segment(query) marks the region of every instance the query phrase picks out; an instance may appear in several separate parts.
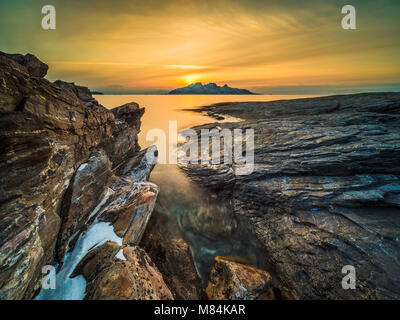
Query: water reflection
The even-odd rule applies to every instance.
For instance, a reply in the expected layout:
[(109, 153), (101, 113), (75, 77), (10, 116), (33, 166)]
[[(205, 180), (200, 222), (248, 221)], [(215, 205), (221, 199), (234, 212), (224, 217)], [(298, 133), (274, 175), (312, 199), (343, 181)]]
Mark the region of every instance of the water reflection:
[[(191, 249), (196, 266), (203, 281), (205, 286), (214, 257), (218, 255), (226, 256), (246, 261), (260, 268), (264, 266), (263, 258), (257, 247), (257, 242), (233, 213), (230, 204), (222, 198), (212, 194), (191, 182), (176, 165), (157, 164), (151, 175), (150, 180), (160, 186), (160, 191), (154, 213), (165, 215), (168, 219), (168, 225), (170, 232), (180, 235), (187, 241)], [(182, 110), (224, 101), (264, 101), (289, 98), (287, 96), (266, 96), (262, 95), (248, 96), (197, 96), (140, 95), (123, 96), (115, 95), (95, 96), (105, 107), (112, 108), (133, 101), (146, 108), (142, 121), (141, 132), (139, 136), (139, 142), (142, 147), (147, 147), (154, 143), (146, 140), (146, 133), (150, 130), (156, 128), (163, 130), (168, 138), (169, 121), (177, 121), (179, 131), (193, 126), (217, 121), (198, 112), (182, 111)]]
[(257, 266), (262, 267), (261, 257), (255, 241), (234, 215), (231, 209), (230, 204), (192, 183), (176, 165), (158, 165), (152, 173), (151, 180), (162, 187), (157, 202), (155, 211), (168, 217), (170, 228), (178, 228), (178, 230), (169, 230), (179, 234), (187, 241), (191, 249), (196, 266), (203, 281), (203, 285), (206, 285), (210, 269), (215, 256), (220, 255), (239, 258)]

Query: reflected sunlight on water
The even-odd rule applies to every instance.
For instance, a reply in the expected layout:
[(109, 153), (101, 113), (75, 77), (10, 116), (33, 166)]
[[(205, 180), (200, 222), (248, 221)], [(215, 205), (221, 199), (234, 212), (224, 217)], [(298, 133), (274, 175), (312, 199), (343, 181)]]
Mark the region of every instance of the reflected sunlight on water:
[[(179, 230), (169, 230), (173, 233), (179, 233), (188, 243), (191, 249), (195, 263), (205, 286), (214, 257), (220, 255), (241, 258), (260, 268), (264, 267), (264, 259), (257, 246), (257, 242), (234, 215), (229, 203), (194, 184), (187, 177), (176, 165), (166, 165), (158, 164), (154, 169), (149, 180), (161, 187), (155, 210), (155, 214), (162, 214), (168, 217), (168, 226), (178, 226)], [(146, 108), (142, 121), (139, 143), (143, 149), (154, 143), (146, 141), (146, 133), (153, 128), (162, 129), (166, 134), (168, 140), (169, 121), (177, 121), (179, 131), (194, 126), (218, 121), (198, 112), (183, 111), (182, 109), (188, 109), (220, 102), (249, 101), (268, 101), (284, 99), (292, 99), (305, 96), (247, 95), (154, 95), (97, 95), (96, 99), (107, 108), (113, 108), (129, 102), (137, 102), (142, 107)]]
[(180, 109), (193, 109), (200, 106), (206, 106), (211, 104), (223, 102), (258, 101), (268, 101), (309, 97), (304, 95), (95, 95), (95, 97), (101, 104), (110, 109), (129, 102), (137, 102), (141, 107), (145, 107), (145, 112), (142, 118), (141, 132), (139, 135), (139, 142), (143, 149), (153, 143), (145, 140), (147, 131), (156, 128), (161, 129), (168, 134), (168, 125), (169, 121), (177, 121), (179, 130), (210, 122), (215, 122), (216, 120), (197, 112), (184, 112)]

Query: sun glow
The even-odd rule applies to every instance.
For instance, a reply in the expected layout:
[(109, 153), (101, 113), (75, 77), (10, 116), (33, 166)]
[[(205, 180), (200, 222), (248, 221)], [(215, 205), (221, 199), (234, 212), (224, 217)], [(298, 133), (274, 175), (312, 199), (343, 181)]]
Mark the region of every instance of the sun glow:
[(185, 85), (188, 85), (193, 83), (200, 82), (200, 76), (196, 74), (188, 74), (190, 75), (186, 75), (182, 77), (182, 79)]
[(74, 20), (74, 24), (58, 22), (55, 30), (44, 32), (36, 18), (31, 18), (32, 12), (41, 12), (40, 1), (31, 1), (25, 7), (18, 1), (0, 0), (0, 50), (7, 52), (30, 52), (49, 64), (48, 79), (52, 81), (59, 79), (75, 82), (106, 93), (157, 92), (166, 92), (194, 82), (227, 84), (233, 87), (249, 89), (257, 93), (286, 92), (328, 92), (340, 90), (365, 89), (378, 85), (390, 91), (399, 87), (400, 79), (400, 63), (398, 57), (400, 43), (397, 31), (400, 25), (396, 14), (400, 6), (400, 0), (386, 0), (393, 5), (377, 6), (373, 0), (363, 0), (363, 11), (375, 13), (363, 16), (363, 27), (356, 30), (343, 30), (341, 26), (341, 1), (307, 1), (301, 10), (289, 1), (277, 1), (273, 0), (255, 1), (238, 0), (186, 1), (189, 5), (183, 5), (181, 0), (155, 1), (119, 0), (120, 6), (111, 1), (98, 0), (95, 8), (87, 1), (70, 0), (67, 6), (63, 0), (50, 1), (56, 7), (67, 7), (63, 12), (63, 22)]

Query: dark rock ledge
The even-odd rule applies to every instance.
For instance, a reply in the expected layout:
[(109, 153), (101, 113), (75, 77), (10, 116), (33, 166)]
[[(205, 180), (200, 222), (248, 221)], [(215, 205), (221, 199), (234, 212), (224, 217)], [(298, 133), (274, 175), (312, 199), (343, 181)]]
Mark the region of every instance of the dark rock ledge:
[[(63, 264), (66, 252), (72, 250), (79, 236), (95, 221), (106, 222), (112, 225), (114, 232), (121, 240), (121, 244), (108, 242), (88, 253), (75, 272), (92, 281), (86, 289), (86, 298), (107, 299), (171, 299), (172, 295), (163, 281), (162, 276), (144, 251), (137, 247), (153, 209), (158, 192), (158, 186), (146, 181), (153, 167), (144, 156), (146, 151), (140, 151), (137, 138), (144, 109), (133, 102), (109, 111), (99, 104), (92, 96), (88, 88), (61, 81), (52, 83), (45, 79), (48, 67), (32, 55), (8, 55), (0, 52), (0, 271), (0, 299), (31, 299), (40, 289), (43, 265)], [(115, 259), (114, 255), (122, 249), (125, 260)], [(142, 281), (143, 276), (151, 280)]]
[[(206, 187), (221, 192), (231, 200), (235, 214), (242, 216), (262, 245), (268, 262), (265, 267), (278, 285), (273, 292), (282, 298), (315, 299), (400, 299), (400, 93), (367, 93), (362, 94), (267, 102), (224, 103), (198, 109), (211, 115), (220, 117), (226, 115), (242, 118), (242, 122), (210, 124), (194, 128), (253, 128), (255, 132), (255, 168), (251, 174), (242, 176), (234, 174), (239, 165), (233, 165), (232, 170), (226, 165), (213, 166), (181, 165), (182, 169), (196, 182)], [(341, 281), (344, 276), (341, 271), (344, 265), (353, 265), (356, 270), (356, 290), (342, 290)], [(214, 279), (211, 288), (224, 281)]]

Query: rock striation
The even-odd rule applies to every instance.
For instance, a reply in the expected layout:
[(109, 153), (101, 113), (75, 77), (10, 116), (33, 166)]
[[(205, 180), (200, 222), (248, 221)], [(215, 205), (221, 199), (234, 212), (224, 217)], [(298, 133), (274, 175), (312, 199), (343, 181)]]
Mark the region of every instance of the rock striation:
[[(154, 165), (153, 161), (145, 157), (146, 151), (140, 151), (137, 138), (144, 109), (133, 103), (109, 110), (99, 104), (92, 96), (88, 88), (61, 81), (51, 82), (45, 79), (48, 67), (34, 56), (0, 53), (0, 264), (0, 299), (32, 299), (40, 288), (43, 266), (58, 263), (61, 269), (67, 252), (71, 252), (89, 227), (96, 223), (111, 227), (112, 232), (120, 241), (118, 251), (123, 247), (129, 256), (149, 268), (149, 276), (161, 277), (150, 267), (151, 263), (139, 249), (133, 249), (140, 241), (154, 206), (159, 187), (146, 181)], [(122, 272), (130, 272), (133, 267), (127, 262), (121, 267)], [(112, 285), (115, 290), (126, 290), (121, 287), (124, 283), (117, 282)], [(130, 278), (138, 289), (143, 290), (142, 283)], [(156, 297), (170, 297), (166, 289)], [(88, 296), (99, 298), (108, 296), (98, 293)], [(100, 243), (94, 243), (96, 248), (108, 239), (101, 239)], [(126, 295), (139, 298), (145, 295)]]
[(225, 257), (217, 256), (214, 261), (213, 267), (211, 271), (210, 278), (206, 291), (207, 295), (210, 300), (255, 300), (259, 299), (266, 300), (271, 300), (275, 299), (273, 288), (271, 275), (267, 272), (256, 268), (252, 266), (241, 263)]
[(89, 284), (86, 290), (85, 299), (98, 300), (172, 300), (173, 296), (164, 281), (162, 276), (155, 265), (150, 259), (145, 251), (139, 247), (135, 246), (134, 247), (128, 246), (124, 247), (123, 252), (126, 260), (120, 260), (114, 256), (120, 250), (120, 246), (114, 242), (107, 242), (104, 244), (94, 249), (84, 257), (73, 273), (72, 277), (82, 274)]
[[(255, 164), (253, 172), (248, 175), (237, 175), (236, 171), (241, 165), (189, 165), (181, 164), (182, 169), (196, 182), (222, 192), (232, 201), (235, 214), (244, 218), (251, 231), (263, 246), (267, 262), (265, 267), (279, 284), (286, 297), (305, 299), (400, 299), (400, 93), (368, 93), (361, 94), (267, 102), (225, 103), (210, 106), (198, 110), (218, 117), (226, 115), (237, 117), (244, 121), (233, 123), (218, 123), (196, 127), (195, 131), (203, 128), (254, 129), (254, 148)], [(346, 290), (342, 288), (342, 268), (347, 265), (354, 266), (356, 271), (356, 290)]]

